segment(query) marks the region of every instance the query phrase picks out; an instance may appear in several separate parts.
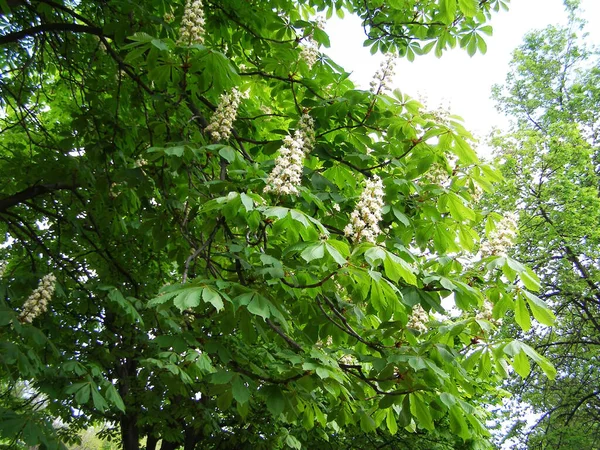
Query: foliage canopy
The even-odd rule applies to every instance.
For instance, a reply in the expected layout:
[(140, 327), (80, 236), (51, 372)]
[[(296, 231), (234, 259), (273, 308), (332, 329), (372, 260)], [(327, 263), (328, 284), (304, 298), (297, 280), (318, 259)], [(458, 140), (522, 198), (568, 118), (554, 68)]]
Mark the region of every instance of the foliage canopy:
[[(486, 50), (482, 35), (491, 33), (487, 21), (505, 2), (498, 0), (387, 1), (205, 1), (196, 12), (197, 43), (181, 42), (183, 2), (2, 0), (0, 169), (6, 180), (0, 187), (0, 228), (6, 240), (0, 251), (6, 263), (0, 283), (0, 380), (5, 394), (0, 402), (0, 435), (12, 444), (59, 446), (79, 429), (98, 422), (116, 423), (124, 449), (138, 449), (144, 436), (150, 450), (162, 439), (162, 448), (300, 447), (348, 433), (431, 431), (443, 425), (466, 446), (486, 443), (484, 401), (511, 367), (525, 377), (533, 360), (551, 377), (554, 368), (528, 345), (495, 336), (492, 321), (515, 309), (524, 329), (530, 326), (529, 312), (548, 325), (552, 320), (543, 302), (531, 292), (540, 286), (530, 269), (504, 255), (474, 256), (501, 216), (474, 206), (478, 189), (489, 190), (499, 175), (475, 156), (472, 137), (457, 118), (433, 113), (402, 92), (387, 93), (381, 78), (371, 92), (355, 88), (342, 68), (315, 50), (328, 45), (328, 37), (314, 17), (317, 12), (360, 15), (370, 48), (407, 57), (460, 45), (472, 53)], [(49, 272), (58, 278), (51, 301), (41, 309), (31, 291)], [(297, 178), (293, 195), (264, 190), (276, 165), (287, 182)], [(462, 313), (458, 318), (446, 314), (453, 302)], [(492, 302), (494, 317), (477, 313)], [(26, 395), (12, 395), (19, 386), (26, 388)], [(374, 234), (365, 241), (365, 222)], [(24, 306), (37, 313), (23, 316)]]
[(598, 270), (600, 207), (599, 195), (600, 179), (599, 127), (600, 95), (600, 61), (598, 54), (584, 45), (582, 20), (578, 17), (577, 2), (568, 2), (570, 19), (568, 27), (550, 27), (527, 35), (523, 44), (515, 52), (505, 87), (496, 89), (496, 97), (501, 108), (515, 119), (512, 132), (495, 137), (499, 163), (506, 181), (498, 190), (492, 202), (506, 209), (520, 211), (519, 238), (514, 255), (531, 265), (541, 279), (541, 297), (550, 303), (558, 318), (553, 328), (537, 328), (524, 336), (527, 342), (556, 364), (558, 376), (550, 381), (535, 368), (524, 382), (514, 382), (511, 389), (539, 415), (539, 422), (530, 430), (521, 423), (514, 431), (524, 448), (596, 448), (600, 443), (600, 374), (598, 365), (600, 337), (600, 274)]

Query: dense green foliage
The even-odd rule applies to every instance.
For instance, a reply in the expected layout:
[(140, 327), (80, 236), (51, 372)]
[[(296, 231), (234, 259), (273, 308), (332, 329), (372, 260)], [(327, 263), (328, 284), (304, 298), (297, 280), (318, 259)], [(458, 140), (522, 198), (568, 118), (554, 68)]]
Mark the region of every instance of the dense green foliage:
[(570, 4), (570, 26), (565, 28), (552, 27), (527, 35), (524, 44), (515, 51), (506, 86), (495, 93), (500, 105), (515, 120), (513, 132), (495, 138), (498, 156), (506, 181), (493, 200), (508, 210), (518, 209), (520, 215), (519, 238), (514, 255), (530, 264), (541, 278), (542, 286), (541, 296), (550, 303), (557, 316), (556, 325), (551, 328), (536, 327), (523, 338), (553, 362), (559, 372), (555, 380), (547, 380), (536, 368), (524, 382), (515, 381), (511, 389), (540, 416), (533, 430), (521, 423), (511, 433), (519, 438), (520, 448), (551, 449), (599, 448), (600, 444), (600, 272), (598, 266), (600, 246), (600, 147), (600, 59), (582, 43), (581, 21), (577, 17), (576, 4)]
[[(491, 236), (500, 216), (475, 206), (478, 189), (489, 190), (500, 175), (476, 158), (471, 137), (458, 119), (431, 112), (402, 92), (386, 93), (383, 71), (372, 92), (355, 89), (344, 70), (322, 54), (313, 62), (314, 51), (329, 44), (313, 13), (357, 13), (363, 20), (370, 47), (408, 56), (459, 45), (471, 52), (485, 49), (481, 35), (491, 32), (486, 22), (504, 3), (499, 0), (386, 1), (205, 1), (196, 14), (196, 30), (182, 23), (184, 4), (169, 1), (2, 1), (0, 79), (2, 106), (0, 151), (0, 229), (5, 239), (0, 256), (6, 263), (0, 283), (0, 437), (11, 446), (43, 444), (51, 449), (95, 423), (109, 423), (125, 449), (154, 448), (160, 438), (163, 449), (312, 447), (314, 442), (381, 439), (415, 431), (414, 440), (442, 438), (464, 448), (486, 447), (485, 404), (511, 366), (526, 377), (532, 360), (552, 377), (554, 368), (528, 345), (495, 335), (493, 321), (514, 309), (524, 330), (530, 327), (529, 313), (547, 325), (553, 321), (543, 302), (532, 293), (540, 287), (531, 270), (501, 253), (477, 256), (481, 240)], [(462, 314), (451, 318), (446, 311), (454, 302)], [(41, 407), (32, 407), (33, 396), (42, 399)]]

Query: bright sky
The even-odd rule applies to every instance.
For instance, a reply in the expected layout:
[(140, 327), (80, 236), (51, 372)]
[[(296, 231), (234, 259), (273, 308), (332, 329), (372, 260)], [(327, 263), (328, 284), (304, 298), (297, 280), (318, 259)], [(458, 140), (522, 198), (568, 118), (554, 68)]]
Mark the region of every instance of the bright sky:
[[(419, 57), (412, 63), (401, 59), (396, 66), (395, 87), (412, 96), (426, 98), (428, 107), (433, 109), (441, 105), (450, 109), (452, 113), (463, 117), (467, 128), (479, 137), (487, 136), (492, 127), (505, 127), (508, 121), (495, 110), (494, 103), (490, 98), (492, 85), (503, 83), (507, 73), (512, 51), (522, 43), (523, 37), (528, 31), (543, 28), (550, 24), (565, 24), (567, 19), (562, 0), (512, 0), (509, 12), (500, 12), (492, 22), (494, 35), (485, 39), (489, 49), (485, 55), (477, 54), (471, 58), (464, 50), (457, 48), (444, 54), (439, 60), (432, 54)], [(344, 20), (331, 19), (326, 26), (333, 47), (323, 50), (345, 69), (352, 72), (351, 79), (363, 88), (367, 88), (373, 74), (378, 67), (381, 55), (371, 56), (367, 48), (361, 47), (365, 38), (359, 19), (347, 16)], [(600, 46), (600, 0), (583, 0), (581, 4), (588, 22), (586, 30), (590, 33), (589, 42)]]

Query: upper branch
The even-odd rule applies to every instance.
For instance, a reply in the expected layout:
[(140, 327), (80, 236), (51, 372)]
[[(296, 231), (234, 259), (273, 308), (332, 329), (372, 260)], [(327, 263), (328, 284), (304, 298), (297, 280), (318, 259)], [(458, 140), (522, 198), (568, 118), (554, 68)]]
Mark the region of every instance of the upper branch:
[(84, 33), (93, 34), (98, 36), (102, 36), (102, 32), (101, 28), (91, 26), (72, 23), (46, 23), (19, 31), (0, 36), (0, 45), (16, 42), (27, 37), (34, 36), (41, 33), (60, 31), (69, 31), (77, 33)]
[(43, 194), (60, 190), (75, 190), (78, 186), (73, 184), (61, 183), (56, 183), (52, 184), (42, 184), (29, 187), (15, 194), (0, 200), (0, 212), (4, 212), (11, 207)]

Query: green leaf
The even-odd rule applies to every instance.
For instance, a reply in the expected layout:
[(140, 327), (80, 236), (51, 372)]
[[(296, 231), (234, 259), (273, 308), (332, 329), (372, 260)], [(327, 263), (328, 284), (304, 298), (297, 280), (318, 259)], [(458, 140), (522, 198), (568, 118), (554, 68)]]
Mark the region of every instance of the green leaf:
[(475, 152), (471, 147), (462, 137), (458, 136), (454, 136), (455, 145), (452, 148), (452, 152), (458, 157), (460, 162), (464, 164), (475, 164), (479, 162), (479, 160)]
[(522, 293), (525, 297), (535, 319), (539, 322), (544, 325), (550, 326), (554, 325), (556, 318), (552, 311), (545, 302), (538, 297), (531, 293), (526, 291), (522, 291)]
[(465, 440), (471, 437), (468, 426), (464, 418), (463, 412), (459, 406), (457, 405), (451, 407), (449, 413), (450, 423), (450, 427), (451, 431), (459, 436)]
[(247, 307), (248, 311), (255, 315), (257, 315), (265, 319), (269, 318), (271, 314), (270, 313), (270, 302), (266, 298), (259, 295), (254, 295)]
[(219, 150), (219, 155), (223, 158), (230, 163), (232, 163), (236, 160), (237, 154), (235, 150), (232, 147), (226, 146)]
[(298, 450), (302, 450), (302, 445), (300, 441), (296, 438), (290, 434), (288, 434), (285, 439), (285, 442), (288, 447)]
[(218, 312), (224, 308), (223, 300), (220, 295), (215, 291), (207, 287), (202, 290), (202, 297), (203, 301), (212, 304)]
[(231, 389), (227, 389), (226, 391), (217, 396), (217, 406), (221, 411), (225, 411), (229, 409), (232, 403), (233, 397), (233, 395)]
[(519, 276), (525, 287), (530, 290), (535, 292), (539, 292), (541, 288), (540, 281), (539, 277), (529, 268), (527, 268), (519, 274)]
[(458, 0), (458, 6), (461, 12), (467, 17), (472, 17), (476, 14), (478, 9), (477, 6), (477, 0)]
[(246, 403), (250, 398), (250, 394), (249, 390), (241, 378), (241, 375), (234, 378), (232, 385), (232, 390), (233, 398), (239, 403)]
[(280, 388), (276, 387), (277, 388), (270, 389), (267, 396), (266, 403), (268, 409), (276, 420), (284, 410), (285, 400)]
[(514, 355), (512, 365), (515, 370), (522, 378), (526, 378), (529, 374), (531, 370), (530, 364), (528, 359), (524, 351), (520, 350), (519, 352)]
[(542, 370), (545, 374), (550, 380), (554, 380), (556, 376), (557, 372), (553, 365), (549, 360), (538, 353), (532, 348), (525, 344), (521, 344), (522, 351), (534, 361)]
[(95, 388), (91, 388), (92, 398), (94, 406), (98, 411), (103, 412), (107, 409), (108, 409), (108, 405), (106, 401), (105, 400)]
[(433, 421), (428, 405), (424, 401), (420, 393), (410, 393), (410, 409), (413, 416), (417, 419), (417, 423), (422, 427), (430, 431), (434, 430), (434, 425)]
[(529, 312), (523, 298), (519, 295), (515, 303), (515, 318), (518, 325), (526, 332), (531, 328), (531, 324)]
[(117, 391), (114, 385), (110, 384), (106, 390), (105, 395), (106, 399), (111, 403), (115, 405), (120, 411), (125, 412), (125, 406), (123, 401), (120, 395)]
[(307, 430), (311, 430), (315, 426), (314, 413), (313, 408), (308, 405), (306, 405), (304, 411), (302, 422), (303, 427)]
[(253, 211), (254, 203), (253, 199), (246, 194), (241, 192), (240, 197), (241, 201), (245, 208), (247, 212)]
[(403, 213), (397, 208), (396, 207), (392, 207), (392, 211), (394, 215), (401, 223), (407, 227), (411, 225), (410, 221), (407, 216)]
[(211, 384), (212, 383), (218, 385), (228, 384), (233, 377), (233, 373), (228, 371), (222, 370), (220, 370), (210, 375)]
[(407, 262), (391, 253), (387, 252), (384, 261), (384, 269), (387, 277), (397, 283), (401, 277), (407, 284), (417, 285), (417, 280), (412, 268)]
[(130, 300), (131, 297), (126, 299), (118, 289), (112, 288), (109, 292), (108, 296), (109, 300), (115, 302), (125, 313), (129, 317), (134, 321), (138, 321), (142, 327), (145, 323), (139, 313)]
[(323, 258), (325, 249), (325, 244), (319, 243), (310, 246), (303, 251), (300, 256), (307, 262), (310, 262), (314, 260)]
[(174, 305), (182, 312), (189, 308), (193, 308), (197, 307), (200, 303), (200, 299), (202, 294), (203, 288), (194, 287), (185, 289), (175, 297), (174, 301)]
[(75, 397), (76, 402), (82, 405), (86, 404), (89, 400), (91, 392), (91, 388), (90, 383), (83, 383), (80, 389), (76, 392)]
[(389, 431), (392, 435), (396, 434), (398, 430), (398, 426), (396, 421), (395, 412), (392, 407), (387, 410), (386, 419), (386, 425)]
[(366, 433), (369, 433), (373, 431), (377, 428), (375, 422), (371, 416), (367, 413), (363, 411), (361, 411), (360, 416), (360, 426), (362, 431)]
[(456, 0), (440, 0), (440, 8), (441, 20), (446, 24), (451, 24), (454, 20), (456, 15), (457, 5)]
[(453, 193), (444, 194), (447, 196), (447, 203), (450, 214), (453, 218), (459, 222), (467, 221), (471, 221), (475, 220), (475, 214), (473, 210), (464, 205), (464, 201), (457, 195)]
[(345, 265), (347, 262), (346, 258), (332, 245), (329, 243), (325, 243), (325, 247), (327, 251), (337, 263), (341, 266)]

